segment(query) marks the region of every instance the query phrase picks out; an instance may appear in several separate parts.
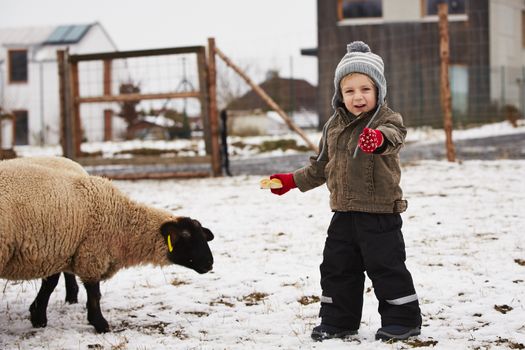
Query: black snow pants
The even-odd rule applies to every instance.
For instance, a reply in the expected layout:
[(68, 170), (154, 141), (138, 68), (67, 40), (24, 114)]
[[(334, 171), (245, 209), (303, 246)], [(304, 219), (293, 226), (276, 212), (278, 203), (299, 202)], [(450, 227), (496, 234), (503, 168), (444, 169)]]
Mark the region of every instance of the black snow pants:
[(359, 328), (362, 314), (365, 271), (372, 282), (375, 294), (379, 302), (378, 310), (381, 316), (381, 326), (400, 325), (413, 327), (421, 325), (421, 314), (411, 275), (405, 266), (406, 252), (401, 230), (402, 222), (400, 214), (382, 214), (358, 212), (335, 212), (330, 224), (323, 254), (323, 261), (320, 267), (322, 293), (320, 315), (323, 323), (354, 330)]

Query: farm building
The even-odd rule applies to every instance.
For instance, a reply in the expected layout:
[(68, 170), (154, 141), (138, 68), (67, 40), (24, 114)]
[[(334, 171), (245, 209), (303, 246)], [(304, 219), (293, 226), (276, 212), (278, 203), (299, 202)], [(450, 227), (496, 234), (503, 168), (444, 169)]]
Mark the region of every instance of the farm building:
[[(369, 44), (372, 50), (383, 57), (388, 88), (387, 100), (390, 106), (403, 114), (406, 124), (412, 126), (425, 125), (442, 126), (442, 115), (440, 101), (440, 73), (439, 34), (437, 10), (439, 0), (317, 0), (318, 24), (318, 48), (314, 50), (304, 50), (303, 54), (315, 54), (318, 58), (319, 81), (318, 98), (318, 109), (321, 127), (332, 113), (331, 100), (333, 93), (333, 76), (336, 65), (345, 53), (347, 44), (355, 40), (362, 40)], [(505, 113), (518, 110), (523, 112), (525, 105), (525, 4), (522, 0), (447, 0), (449, 10), (448, 19), (450, 43), (450, 62), (449, 75), (452, 98), (453, 116), (456, 124), (470, 124), (505, 118)]]
[[(316, 95), (316, 87), (305, 80), (301, 79), (283, 78), (279, 76), (277, 72), (272, 71), (268, 73), (267, 78), (260, 86), (288, 115), (297, 126), (307, 129), (317, 128), (318, 122)], [(267, 104), (254, 90), (250, 90), (242, 96), (228, 104), (226, 108), (228, 111), (228, 129), (231, 134), (244, 135), (259, 135), (284, 133), (289, 131), (288, 127), (279, 115), (270, 108)]]
[(56, 50), (68, 48), (70, 54), (83, 54), (88, 53), (117, 51), (116, 45), (100, 23), (40, 27), (0, 28), (0, 107), (16, 117), (13, 119), (3, 118), (2, 146), (9, 148), (9, 144), (24, 145), (58, 144), (60, 132), (59, 103), (59, 82)]

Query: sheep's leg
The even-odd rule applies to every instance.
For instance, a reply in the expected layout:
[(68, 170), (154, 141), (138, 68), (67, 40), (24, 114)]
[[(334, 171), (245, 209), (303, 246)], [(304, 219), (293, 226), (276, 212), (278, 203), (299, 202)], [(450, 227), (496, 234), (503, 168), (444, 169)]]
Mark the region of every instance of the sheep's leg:
[(93, 325), (98, 333), (104, 333), (109, 331), (109, 325), (101, 313), (100, 304), (101, 293), (100, 292), (99, 282), (92, 282), (86, 283), (85, 281), (84, 285), (87, 293), (87, 304), (88, 320), (91, 325)]
[(78, 289), (79, 291), (78, 285), (75, 278), (75, 275), (68, 273), (64, 272), (65, 283), (66, 289), (66, 294), (65, 301), (71, 304), (77, 303), (78, 301)]
[(30, 306), (29, 310), (31, 315), (30, 318), (33, 327), (39, 327), (39, 328), (47, 326), (47, 308), (50, 296), (54, 290), (58, 282), (61, 273), (57, 273), (46, 278), (42, 279), (41, 287), (34, 301)]

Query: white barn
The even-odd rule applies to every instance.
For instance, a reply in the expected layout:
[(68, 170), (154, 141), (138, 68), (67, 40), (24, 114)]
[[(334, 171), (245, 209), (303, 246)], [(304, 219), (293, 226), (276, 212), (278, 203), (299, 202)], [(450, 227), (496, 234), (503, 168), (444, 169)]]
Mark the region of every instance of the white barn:
[(10, 112), (16, 116), (14, 123), (7, 119), (2, 121), (2, 144), (0, 148), (9, 148), (12, 143), (19, 145), (57, 145), (60, 141), (59, 83), (56, 51), (62, 49), (69, 48), (70, 54), (80, 54), (117, 51), (117, 47), (100, 23), (96, 22), (89, 24), (66, 25), (43, 27), (0, 28), (0, 107)]

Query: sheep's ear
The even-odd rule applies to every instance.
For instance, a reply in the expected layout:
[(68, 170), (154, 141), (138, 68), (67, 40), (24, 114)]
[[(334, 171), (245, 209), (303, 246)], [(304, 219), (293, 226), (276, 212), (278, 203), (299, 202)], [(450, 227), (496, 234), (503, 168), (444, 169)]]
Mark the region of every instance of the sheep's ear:
[(208, 228), (204, 227), (202, 227), (204, 233), (207, 241), (212, 241), (214, 239), (214, 235), (213, 234)]
[(178, 222), (172, 221), (170, 221), (163, 224), (162, 223), (161, 229), (161, 233), (165, 238), (170, 235), (172, 235), (175, 237), (190, 238), (191, 236), (191, 232), (182, 224)]

